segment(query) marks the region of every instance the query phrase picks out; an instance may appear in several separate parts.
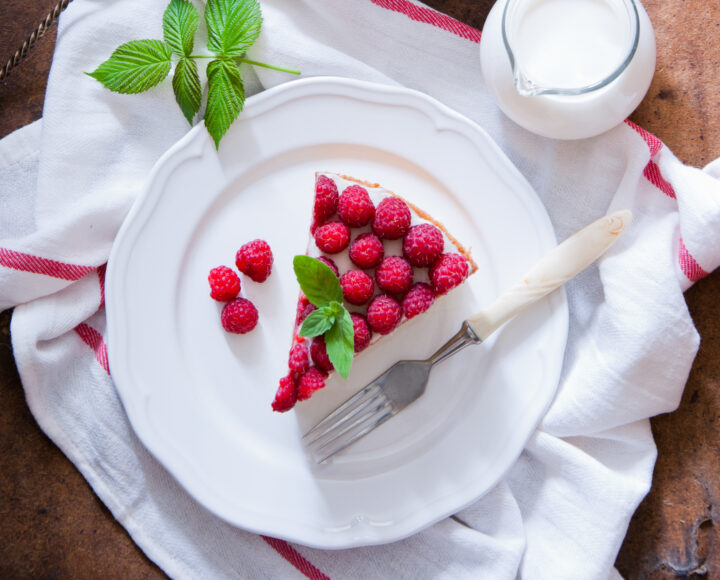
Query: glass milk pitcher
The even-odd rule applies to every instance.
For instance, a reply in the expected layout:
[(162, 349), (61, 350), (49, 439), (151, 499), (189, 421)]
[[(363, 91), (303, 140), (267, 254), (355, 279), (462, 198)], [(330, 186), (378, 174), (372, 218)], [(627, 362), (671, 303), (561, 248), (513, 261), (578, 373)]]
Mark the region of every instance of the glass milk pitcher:
[(597, 135), (619, 124), (636, 108), (649, 88), (655, 68), (655, 38), (651, 23), (642, 5), (637, 0), (498, 0), (489, 14), (483, 29), (480, 47), (481, 65), (486, 84), (503, 112), (521, 126), (543, 136), (561, 139), (579, 139)]

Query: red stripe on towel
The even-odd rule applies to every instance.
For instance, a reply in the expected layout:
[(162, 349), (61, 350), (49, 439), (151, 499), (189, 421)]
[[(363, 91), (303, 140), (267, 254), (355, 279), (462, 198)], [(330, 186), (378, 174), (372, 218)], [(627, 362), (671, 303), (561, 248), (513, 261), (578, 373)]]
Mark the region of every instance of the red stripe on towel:
[(98, 362), (109, 375), (109, 367), (107, 347), (100, 332), (85, 323), (82, 323), (75, 327), (75, 332), (79, 335), (83, 342), (92, 349)]
[(654, 161), (650, 160), (643, 172), (644, 176), (654, 185), (667, 196), (673, 199), (676, 199), (676, 194), (672, 186), (662, 175), (658, 166)]
[(476, 43), (480, 43), (481, 31), (463, 23), (451, 17), (424, 6), (419, 6), (407, 0), (370, 0), (373, 4), (389, 10), (403, 14), (412, 20), (428, 24), (440, 28), (458, 36)]
[(663, 147), (663, 142), (654, 135), (626, 118), (625, 123), (634, 130), (641, 135), (647, 144), (650, 150), (651, 158), (655, 157)]
[[(667, 196), (673, 199), (677, 199), (676, 193), (671, 183), (663, 177), (659, 167), (653, 160), (662, 148), (663, 144), (658, 138), (629, 120), (624, 121), (633, 129), (640, 134), (647, 144), (650, 150), (651, 159), (646, 166), (643, 172), (645, 178)], [(693, 283), (707, 276), (709, 272), (705, 271), (687, 249), (681, 236), (679, 242), (678, 259), (680, 267), (684, 275)]]
[(103, 307), (105, 303), (105, 279), (107, 264), (102, 264), (104, 265), (99, 266), (97, 270), (98, 277), (99, 281), (100, 291), (100, 301), (99, 308)]
[(266, 536), (261, 536), (266, 543), (270, 545), (273, 549), (298, 570), (308, 578), (312, 580), (331, 580), (328, 576), (322, 572), (305, 558), (286, 541), (273, 538)]
[(710, 274), (702, 268), (689, 252), (686, 247), (682, 238), (680, 236), (679, 245), (679, 249), (678, 256), (681, 268), (686, 277), (694, 283)]
[(74, 281), (81, 279), (96, 268), (90, 266), (78, 265), (65, 263), (4, 248), (0, 248), (0, 266), (31, 273), (41, 274), (65, 280)]

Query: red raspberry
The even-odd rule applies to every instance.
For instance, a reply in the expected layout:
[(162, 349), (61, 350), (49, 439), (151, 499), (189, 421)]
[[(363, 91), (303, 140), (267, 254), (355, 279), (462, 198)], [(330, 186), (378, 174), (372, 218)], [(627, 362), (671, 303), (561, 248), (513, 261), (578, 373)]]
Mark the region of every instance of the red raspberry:
[(374, 274), (379, 288), (384, 291), (395, 294), (401, 294), (405, 292), (410, 288), (413, 278), (413, 271), (409, 262), (400, 256), (392, 256), (384, 258)]
[(367, 321), (371, 329), (383, 335), (390, 333), (399, 323), (402, 315), (402, 309), (399, 303), (392, 297), (383, 294), (375, 297), (368, 307), (367, 316)]
[(365, 233), (358, 236), (352, 243), (349, 250), (349, 256), (352, 262), (360, 268), (365, 269), (370, 269), (376, 267), (381, 261), (384, 256), (384, 248), (382, 242), (375, 234), (369, 233)]
[(296, 309), (296, 325), (300, 325), (305, 318), (311, 310), (305, 312), (306, 308), (310, 303), (306, 296), (301, 292)]
[(255, 306), (250, 300), (243, 298), (235, 298), (227, 303), (223, 308), (221, 315), (221, 320), (223, 328), (229, 332), (239, 334), (244, 334), (254, 329), (258, 321), (258, 312)]
[(364, 316), (355, 313), (351, 313), (351, 318), (353, 322), (354, 332), (354, 352), (358, 353), (365, 349), (370, 343), (372, 332)]
[(285, 412), (291, 409), (296, 403), (298, 396), (296, 383), (291, 373), (280, 379), (279, 386), (272, 404), (273, 410), (277, 412)]
[(273, 261), (273, 255), (269, 245), (263, 240), (258, 239), (242, 245), (236, 255), (236, 265), (239, 270), (250, 277), (254, 282), (264, 282), (271, 273)]
[(296, 344), (291, 349), (289, 355), (288, 366), (293, 376), (298, 377), (309, 369), (309, 354), (308, 347), (302, 344)]
[(367, 225), (373, 219), (375, 212), (375, 208), (366, 189), (359, 185), (351, 185), (340, 194), (337, 208), (337, 212), (341, 220), (347, 225), (351, 227), (361, 227)]
[(430, 285), (425, 283), (420, 282), (413, 285), (402, 301), (402, 306), (405, 316), (409, 319), (428, 310), (435, 300), (435, 293)]
[(439, 228), (434, 225), (427, 223), (412, 226), (403, 240), (403, 254), (408, 261), (414, 266), (419, 267), (426, 267), (431, 266), (439, 259), (443, 252), (444, 246), (444, 240), (442, 232)]
[(373, 231), (381, 238), (392, 240), (402, 238), (410, 227), (411, 219), (411, 213), (408, 206), (403, 200), (392, 196), (387, 197), (380, 201), (376, 210), (372, 226)]
[(337, 211), (338, 200), (339, 196), (337, 187), (334, 181), (325, 175), (318, 175), (316, 182), (316, 189), (313, 215), (316, 223), (321, 224), (330, 217)]
[(208, 281), (211, 289), (210, 296), (217, 301), (227, 301), (237, 297), (241, 288), (241, 284), (239, 276), (230, 268), (225, 266), (220, 266), (210, 270), (208, 277)]
[(467, 260), (464, 256), (454, 253), (447, 253), (442, 255), (438, 261), (431, 268), (429, 273), (433, 288), (438, 296), (446, 293), (463, 282), (469, 276), (469, 265)]
[(366, 273), (361, 270), (351, 270), (342, 275), (340, 282), (345, 300), (350, 303), (356, 305), (362, 305), (369, 301), (373, 294), (375, 285), (372, 278)]
[(339, 276), (339, 271), (337, 267), (337, 266), (333, 260), (329, 258), (324, 256), (321, 256), (316, 259), (329, 267), (333, 272), (336, 276)]
[(335, 254), (340, 252), (348, 246), (350, 238), (350, 230), (345, 224), (338, 222), (330, 222), (316, 229), (314, 235), (316, 245), (322, 251), (329, 254)]
[(325, 341), (323, 336), (316, 336), (313, 340), (310, 350), (310, 355), (315, 366), (324, 372), (331, 372), (335, 368), (329, 358)]
[(314, 367), (310, 367), (307, 372), (302, 375), (298, 381), (297, 386), (298, 387), (297, 400), (301, 401), (307, 399), (317, 390), (324, 388), (325, 384), (325, 376), (321, 371)]
[(296, 314), (296, 323), (300, 323), (300, 317), (306, 305), (309, 304), (309, 301), (303, 292), (301, 290), (297, 305)]

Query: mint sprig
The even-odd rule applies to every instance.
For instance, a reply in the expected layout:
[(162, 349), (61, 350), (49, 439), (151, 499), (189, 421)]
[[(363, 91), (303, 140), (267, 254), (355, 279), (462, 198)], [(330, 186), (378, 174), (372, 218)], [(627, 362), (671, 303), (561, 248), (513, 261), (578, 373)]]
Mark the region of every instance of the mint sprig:
[(200, 25), (200, 11), (188, 0), (171, 0), (163, 15), (163, 41), (154, 39), (130, 41), (119, 46), (109, 58), (88, 75), (102, 83), (107, 88), (117, 93), (134, 94), (146, 91), (162, 82), (168, 75), (175, 63), (172, 85), (176, 100), (183, 114), (191, 125), (202, 107), (202, 87), (197, 59), (207, 59), (208, 98), (203, 120), (217, 148), (221, 140), (244, 106), (245, 92), (239, 66), (244, 63), (298, 75), (299, 71), (277, 67), (245, 58), (245, 54), (260, 35), (263, 20), (258, 0), (207, 0), (204, 17), (208, 33), (208, 49), (213, 55), (193, 55), (196, 34)]
[(327, 265), (314, 258), (304, 255), (297, 255), (293, 261), (293, 267), (299, 284), (307, 299), (318, 308), (310, 313), (304, 321), (299, 332), (300, 336), (309, 337), (324, 335), (328, 356), (335, 369), (343, 378), (347, 379), (351, 368), (354, 351), (354, 329), (350, 313), (343, 305), (343, 294), (338, 278)]

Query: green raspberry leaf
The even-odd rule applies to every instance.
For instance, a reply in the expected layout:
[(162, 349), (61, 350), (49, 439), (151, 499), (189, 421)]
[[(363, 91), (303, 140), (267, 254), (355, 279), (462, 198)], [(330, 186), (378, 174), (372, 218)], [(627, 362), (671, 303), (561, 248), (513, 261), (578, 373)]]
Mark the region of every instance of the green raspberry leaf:
[(342, 314), (338, 317), (332, 327), (326, 332), (324, 337), (328, 356), (336, 371), (345, 379), (347, 379), (351, 368), (354, 352), (354, 328), (350, 314), (344, 307)]
[(202, 89), (197, 64), (194, 60), (181, 57), (176, 66), (172, 84), (176, 100), (187, 120), (192, 125), (195, 116), (201, 107)]
[(241, 57), (257, 39), (260, 33), (262, 24), (262, 16), (259, 4), (256, 0), (208, 0), (205, 10), (205, 16), (208, 32), (208, 47), (211, 52), (227, 57)]
[(208, 96), (207, 105), (204, 117), (206, 127), (218, 147), (220, 141), (243, 107), (245, 98), (243, 82), (237, 65), (229, 60), (220, 59), (211, 61), (207, 68), (208, 86)]
[(171, 0), (163, 16), (163, 29), (165, 42), (176, 55), (183, 56), (190, 56), (192, 52), (194, 44), (194, 37), (199, 25), (199, 13), (196, 7), (188, 0)]
[(171, 66), (171, 52), (166, 44), (158, 40), (139, 40), (127, 42), (121, 45), (116, 49), (108, 60), (104, 62), (92, 73), (87, 73), (112, 91), (125, 94), (143, 92), (160, 83), (169, 73)]
[(335, 315), (327, 306), (313, 311), (306, 317), (299, 332), (300, 336), (307, 337), (313, 337), (321, 335), (327, 332), (335, 323)]
[(315, 258), (304, 255), (296, 255), (293, 261), (293, 267), (300, 287), (310, 302), (319, 308), (329, 305), (333, 302), (342, 303), (343, 297), (342, 290), (338, 278), (328, 266)]

